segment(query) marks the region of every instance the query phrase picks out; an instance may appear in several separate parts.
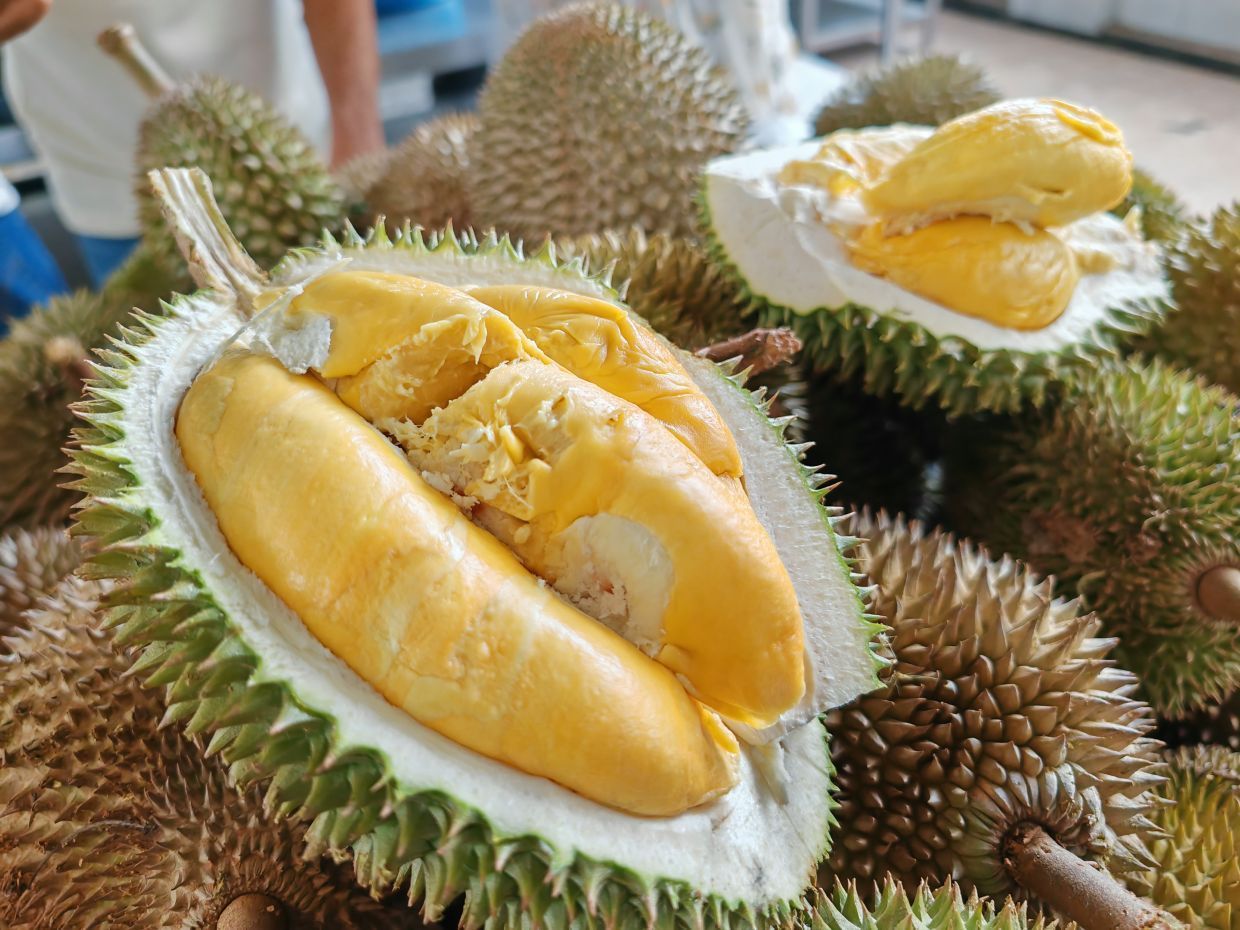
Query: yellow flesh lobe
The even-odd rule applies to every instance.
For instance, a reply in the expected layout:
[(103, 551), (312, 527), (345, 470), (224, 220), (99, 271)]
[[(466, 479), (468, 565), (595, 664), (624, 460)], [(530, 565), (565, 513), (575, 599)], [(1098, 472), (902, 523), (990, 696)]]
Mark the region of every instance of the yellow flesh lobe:
[(553, 360), (574, 374), (639, 407), (661, 421), (716, 474), (739, 477), (743, 471), (733, 437), (717, 411), (673, 355), (654, 333), (634, 321), (623, 308), (602, 300), (562, 290), (515, 285), (468, 288), (469, 295), (505, 314)]
[(869, 212), (885, 220), (890, 231), (905, 231), (939, 219), (967, 214), (1045, 227), (1063, 225), (1115, 206), (1126, 196), (1131, 186), (1132, 160), (1118, 128), (1094, 111), (1058, 100), (1008, 100), (949, 121), (892, 166), (862, 195)]
[(997, 223), (982, 217), (962, 217), (934, 223), (909, 234), (884, 236), (880, 223), (866, 228), (848, 243), (851, 259), (860, 269), (885, 278), (901, 287), (965, 315), (976, 317), (1000, 326), (1022, 330), (1040, 329), (1055, 321), (1067, 308), (1080, 276), (1072, 250), (1056, 236), (1041, 229), (1026, 232), (1011, 223)]
[(229, 354), (195, 381), (182, 402), (175, 429), (185, 458), (235, 555), (303, 620), (312, 634), (392, 703), (451, 740), (526, 772), (548, 778), (596, 801), (641, 815), (673, 815), (726, 792), (737, 781), (737, 743), (714, 715), (689, 697), (670, 672), (539, 584), (496, 539), (469, 522), (445, 497), (428, 486), (385, 439), (312, 376), (291, 374), (270, 358)]
[(822, 145), (810, 159), (790, 161), (780, 172), (776, 180), (783, 184), (816, 186), (836, 196), (848, 196), (874, 184), (888, 169), (914, 149), (923, 137), (910, 127), (901, 126), (894, 128), (880, 128), (861, 130), (840, 130), (825, 138)]
[(699, 699), (729, 717), (755, 727), (769, 726), (798, 703), (805, 689), (803, 625), (793, 586), (768, 535), (736, 484), (718, 479), (660, 423), (642, 410), (557, 367), (530, 360), (501, 366), (422, 424), (385, 424), (424, 473), (442, 477), (458, 491), (487, 505), (476, 517), (537, 573), (647, 649), (661, 663), (683, 677)]

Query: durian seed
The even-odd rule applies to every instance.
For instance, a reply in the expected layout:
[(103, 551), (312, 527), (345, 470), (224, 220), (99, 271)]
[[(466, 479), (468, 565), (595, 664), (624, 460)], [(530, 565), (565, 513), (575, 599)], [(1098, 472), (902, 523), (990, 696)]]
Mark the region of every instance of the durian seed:
[(220, 915), (216, 924), (216, 930), (286, 930), (288, 924), (282, 904), (270, 895), (259, 893), (247, 893), (239, 896), (229, 903)]
[(803, 347), (801, 341), (789, 328), (782, 327), (773, 329), (755, 329), (741, 335), (722, 340), (697, 350), (696, 355), (717, 362), (739, 358), (738, 370), (749, 370), (752, 375), (760, 374), (783, 365), (793, 360)]
[(1196, 592), (1197, 599), (1204, 611), (1215, 619), (1240, 624), (1240, 567), (1229, 565), (1218, 565), (1202, 573), (1198, 580)]

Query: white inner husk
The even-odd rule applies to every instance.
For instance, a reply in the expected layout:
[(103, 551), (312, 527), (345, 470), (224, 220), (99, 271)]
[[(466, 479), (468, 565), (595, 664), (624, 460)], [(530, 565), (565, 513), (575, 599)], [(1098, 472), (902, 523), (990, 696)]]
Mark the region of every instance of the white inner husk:
[(824, 221), (822, 217), (855, 220), (857, 213), (816, 187), (779, 185), (774, 178), (788, 161), (810, 159), (821, 146), (821, 140), (718, 159), (707, 165), (705, 194), (712, 232), (754, 296), (801, 314), (853, 304), (920, 325), (938, 337), (959, 337), (981, 348), (1051, 353), (1089, 340), (1089, 334), (1109, 309), (1133, 300), (1167, 296), (1158, 247), (1132, 234), (1119, 219), (1106, 213), (1092, 216), (1057, 231), (1073, 247), (1101, 248), (1120, 259), (1118, 266), (1104, 274), (1083, 275), (1064, 314), (1039, 330), (1015, 330), (961, 314), (857, 268), (848, 259), (843, 241)]
[[(244, 321), (231, 306), (204, 292), (181, 302), (184, 316), (164, 322), (145, 347), (126, 390), (122, 427), (139, 486), (132, 494), (161, 519), (151, 541), (179, 552), (183, 566), (195, 571), (260, 660), (255, 681), (284, 681), (307, 707), (336, 719), (340, 752), (366, 747), (383, 753), (399, 786), (408, 791), (437, 790), (483, 812), (499, 836), (540, 835), (562, 863), (575, 854), (619, 864), (644, 876), (683, 880), (702, 892), (758, 906), (799, 896), (825, 845), (828, 826), (826, 734), (816, 719), (783, 737), (783, 764), (791, 790), (782, 799), (763, 776), (771, 767), (759, 750), (742, 751), (740, 784), (723, 799), (672, 818), (642, 818), (616, 811), (472, 752), (430, 730), (390, 704), (315, 639), (296, 616), (233, 556), (183, 459), (173, 433), (175, 410), (192, 380)], [(736, 429), (756, 510), (770, 530), (806, 608), (809, 648), (821, 690), (835, 703), (845, 702), (874, 683), (859, 612), (843, 563), (822, 529), (822, 516), (787, 461), (781, 465), (773, 456), (792, 454), (751, 416)], [(489, 263), (511, 283), (515, 263), (503, 258), (438, 255), (432, 257), (433, 279), (454, 285), (486, 280)], [(416, 256), (398, 250), (349, 253), (359, 259), (353, 266), (418, 274)], [(693, 369), (726, 418), (736, 415), (743, 395), (713, 371)], [(583, 288), (581, 280), (530, 261), (518, 283)], [(333, 263), (329, 257), (283, 268), (285, 278), (304, 278)], [(838, 667), (826, 676), (827, 656)]]

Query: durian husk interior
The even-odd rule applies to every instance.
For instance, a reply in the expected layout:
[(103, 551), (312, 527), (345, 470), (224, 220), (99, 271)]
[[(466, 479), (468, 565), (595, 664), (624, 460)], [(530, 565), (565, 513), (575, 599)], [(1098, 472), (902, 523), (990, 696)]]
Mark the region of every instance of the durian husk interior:
[(328, 325), (331, 346), (307, 374), (294, 374), (271, 357), (233, 349), (197, 378), (181, 404), (175, 428), (182, 451), (231, 549), (333, 652), (395, 705), (459, 744), (621, 810), (652, 816), (674, 815), (726, 793), (738, 779), (738, 744), (729, 723), (761, 731), (798, 706), (807, 688), (803, 621), (789, 576), (745, 496), (736, 446), (723, 420), (665, 344), (612, 303), (548, 288), (499, 286), (457, 289), (402, 275), (345, 270), (317, 277), (287, 304), (286, 319), (296, 331)]

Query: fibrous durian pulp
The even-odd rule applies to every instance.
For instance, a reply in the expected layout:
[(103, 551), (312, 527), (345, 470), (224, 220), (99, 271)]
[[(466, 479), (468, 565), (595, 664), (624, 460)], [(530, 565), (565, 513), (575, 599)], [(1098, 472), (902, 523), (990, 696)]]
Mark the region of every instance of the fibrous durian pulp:
[[(0, 925), (9, 930), (94, 930), (105, 927), (147, 930), (251, 926), (338, 930), (417, 928), (417, 917), (400, 901), (381, 905), (355, 885), (346, 868), (304, 856), (305, 828), (265, 812), (261, 789), (235, 790), (222, 761), (204, 758), (204, 747), (174, 727), (161, 727), (164, 709), (158, 695), (126, 672), (135, 658), (100, 628), (98, 584), (69, 577), (7, 642), (13, 651), (0, 657)], [(270, 910), (267, 924), (230, 923), (247, 904)]]
[(908, 407), (939, 406), (952, 416), (981, 411), (1013, 412), (1045, 401), (1050, 388), (1075, 371), (1114, 354), (1159, 315), (1166, 288), (1157, 247), (1143, 240), (1135, 227), (1105, 213), (1127, 194), (1132, 163), (1117, 129), (1094, 111), (1055, 99), (1000, 102), (933, 128), (904, 125), (837, 132), (820, 141), (714, 160), (707, 168), (703, 194), (704, 217), (716, 256), (743, 289), (748, 308), (766, 326), (791, 325), (803, 341), (809, 362), (841, 379), (860, 378), (867, 393), (893, 395)]
[(469, 188), (475, 223), (534, 243), (546, 235), (565, 236), (638, 226), (647, 231), (684, 235), (693, 232), (693, 198), (702, 166), (712, 157), (736, 150), (745, 136), (748, 119), (726, 74), (711, 65), (708, 55), (659, 19), (625, 6), (605, 4), (567, 6), (536, 21), (519, 37), (489, 77), (478, 102), (479, 124), (470, 161)]
[(1116, 659), (1137, 673), (1143, 694), (1162, 715), (1176, 717), (1223, 697), (1240, 686), (1240, 648), (1235, 631), (1240, 619), (1240, 427), (1236, 397), (1159, 363), (1126, 366), (1117, 364), (1080, 377), (1058, 402), (1037, 416), (1000, 423), (969, 438), (953, 456), (947, 475), (947, 502), (952, 525), (996, 549), (1026, 559), (1037, 570), (1055, 575), (1065, 591), (1075, 591), (1102, 620), (1106, 634), (1119, 637)]
[[(90, 424), (76, 465), (96, 495), (81, 517), (84, 533), (108, 536), (89, 570), (118, 578), (113, 615), (127, 638), (147, 647), (140, 667), (168, 689), (169, 715), (203, 729), (242, 784), (270, 777), (272, 804), (311, 820), (311, 850), (355, 854), (361, 881), (377, 889), (405, 883), (433, 918), (448, 900), (467, 890), (466, 921), (504, 927), (535, 917), (546, 926), (645, 926), (652, 920), (735, 928), (794, 923), (808, 876), (828, 844), (830, 772), (818, 713), (874, 686), (872, 633), (820, 492), (753, 398), (713, 364), (672, 349), (577, 265), (556, 265), (549, 248), (527, 259), (505, 241), (376, 234), (297, 253), (270, 280), (228, 239), (200, 173), (171, 171), (157, 175), (172, 218), (193, 243), (195, 275), (212, 289), (181, 300), (108, 357), (102, 387), (83, 409)], [(713, 603), (707, 632), (692, 600)]]

